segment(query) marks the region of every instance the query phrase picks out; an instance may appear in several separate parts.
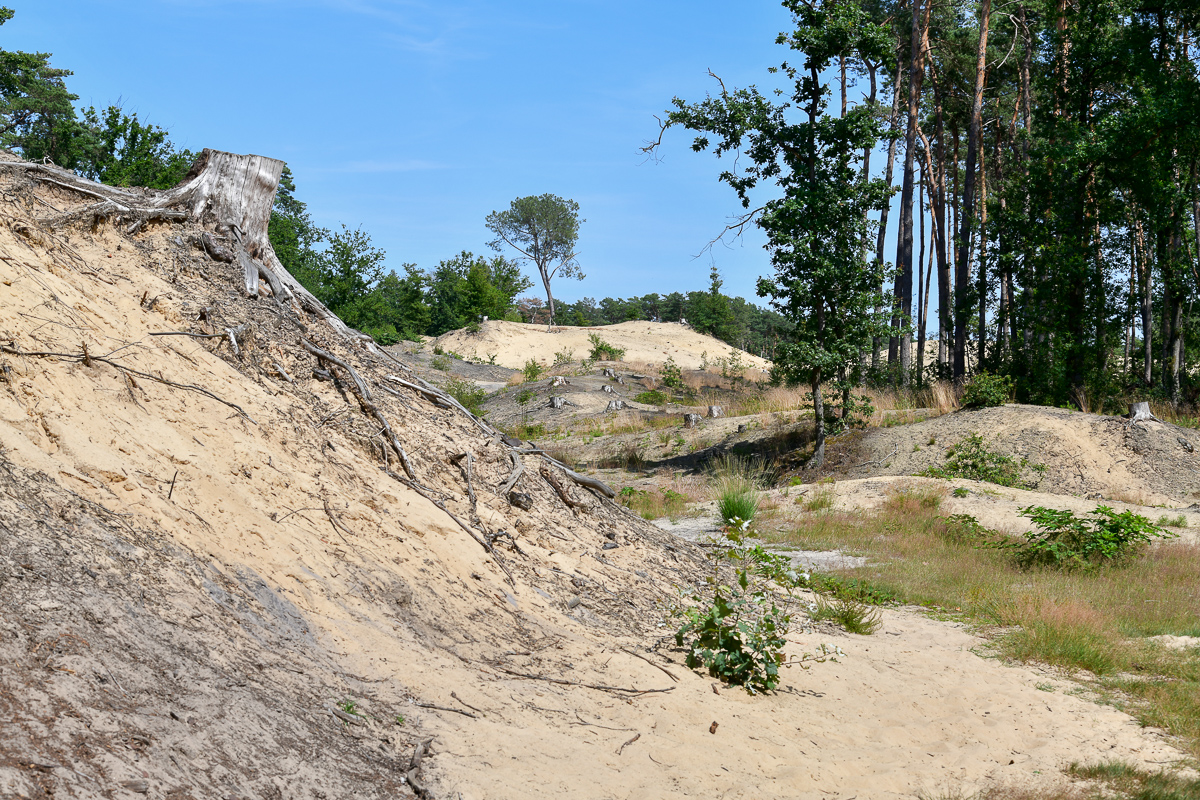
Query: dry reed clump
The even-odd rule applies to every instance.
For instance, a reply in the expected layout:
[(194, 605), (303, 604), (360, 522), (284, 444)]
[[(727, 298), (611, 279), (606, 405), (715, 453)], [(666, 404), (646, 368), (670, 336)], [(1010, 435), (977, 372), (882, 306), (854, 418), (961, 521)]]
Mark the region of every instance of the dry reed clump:
[(1142, 506), (1153, 506), (1153, 499), (1145, 491), (1136, 489), (1126, 489), (1117, 491), (1112, 493), (1109, 499), (1131, 505)]
[(958, 408), (962, 390), (949, 381), (938, 381), (921, 387), (883, 388), (865, 388), (859, 391), (868, 397), (876, 410), (876, 424), (882, 420), (882, 412), (901, 410), (923, 410), (932, 415), (943, 415)]

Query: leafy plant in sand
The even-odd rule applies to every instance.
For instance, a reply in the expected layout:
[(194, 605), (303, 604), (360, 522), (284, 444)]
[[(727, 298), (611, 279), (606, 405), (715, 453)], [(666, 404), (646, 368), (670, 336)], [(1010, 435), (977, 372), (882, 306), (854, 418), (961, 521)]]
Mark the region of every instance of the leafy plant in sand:
[(1177, 534), (1166, 531), (1146, 518), (1127, 510), (1119, 513), (1106, 506), (1098, 506), (1092, 514), (1081, 518), (1069, 510), (1059, 510), (1036, 506), (1020, 509), (1021, 515), (1029, 518), (1037, 529), (1026, 533), (1023, 539), (998, 542), (992, 546), (1014, 550), (1019, 564), (1024, 567), (1042, 566), (1065, 570), (1094, 568), (1101, 565), (1118, 564), (1133, 559), (1142, 548), (1156, 538), (1176, 538)]
[[(687, 605), (678, 612), (684, 621), (675, 636), (677, 645), (688, 647), (687, 665), (694, 669), (703, 667), (713, 676), (733, 685), (742, 686), (751, 694), (775, 689), (779, 685), (779, 667), (826, 661), (843, 655), (840, 648), (821, 645), (816, 653), (806, 653), (789, 660), (784, 650), (793, 615), (791, 611), (797, 579), (786, 557), (766, 551), (758, 544), (749, 544), (750, 521), (734, 519), (708, 551), (712, 569), (702, 585), (689, 595)], [(734, 580), (727, 584), (722, 580), (731, 574)]]
[(1031, 489), (1036, 487), (1039, 479), (1025, 480), (1022, 472), (1027, 468), (1039, 475), (1045, 472), (1045, 466), (1038, 464), (1030, 465), (1024, 458), (1020, 461), (989, 449), (983, 437), (976, 433), (970, 433), (947, 450), (947, 461), (940, 467), (930, 467), (919, 474), (926, 477), (969, 479), (993, 483), (1007, 487)]

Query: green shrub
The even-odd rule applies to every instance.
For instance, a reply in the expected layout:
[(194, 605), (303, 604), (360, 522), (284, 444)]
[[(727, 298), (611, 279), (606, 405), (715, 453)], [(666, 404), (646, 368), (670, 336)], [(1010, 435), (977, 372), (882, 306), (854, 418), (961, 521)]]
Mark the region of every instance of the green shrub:
[(1130, 511), (1117, 512), (1106, 506), (1098, 506), (1092, 514), (1081, 518), (1070, 511), (1031, 506), (1020, 510), (1020, 514), (1029, 518), (1038, 530), (1025, 533), (1023, 540), (1007, 540), (994, 543), (995, 547), (1013, 550), (1021, 567), (1045, 566), (1060, 569), (1091, 569), (1101, 565), (1122, 563), (1134, 558), (1143, 547), (1155, 538), (1175, 538), (1177, 534), (1170, 533), (1147, 519)]
[(537, 394), (532, 388), (526, 388), (517, 393), (516, 400), (520, 405), (525, 405)]
[(443, 355), (435, 355), (430, 362), (433, 369), (441, 371), (449, 371), (451, 364), (450, 359)]
[(528, 359), (523, 368), (524, 380), (528, 382), (535, 381), (544, 373), (544, 367), (534, 359)]
[(440, 344), (436, 344), (433, 348), (433, 355), (444, 355), (445, 353), (444, 349)]
[(981, 372), (973, 377), (965, 388), (961, 404), (963, 408), (982, 408), (1000, 406), (1009, 401), (1012, 396), (1014, 389), (1013, 381), (1010, 377)]
[(1183, 514), (1179, 514), (1173, 517), (1166, 515), (1160, 516), (1156, 524), (1160, 526), (1180, 528), (1188, 528), (1188, 522), (1187, 517)]
[(735, 456), (728, 456), (719, 460), (715, 465), (713, 471), (714, 487), (716, 491), (718, 516), (724, 525), (731, 525), (735, 519), (749, 524), (756, 516), (761, 498), (761, 487), (768, 483), (766, 469), (761, 465), (745, 461)]
[(444, 384), (443, 389), (465, 407), (468, 411), (477, 416), (483, 416), (482, 402), (486, 396), (486, 391), (473, 381), (459, 378), (452, 378)]
[(863, 601), (850, 598), (836, 598), (831, 602), (822, 597), (818, 597), (816, 608), (811, 615), (814, 621), (831, 620), (841, 625), (847, 632), (862, 635), (870, 635), (878, 631), (882, 626), (882, 619), (877, 608)]
[(477, 334), (481, 332), (481, 326), (479, 322), (470, 322), (465, 327), (465, 331), (469, 334)]
[(673, 389), (682, 391), (686, 388), (682, 376), (682, 370), (670, 355), (660, 370), (660, 379), (664, 386)]
[(618, 361), (622, 360), (625, 354), (625, 350), (617, 347), (606, 342), (596, 333), (592, 333), (588, 335), (592, 346), (589, 354), (589, 358), (594, 361), (608, 360), (609, 361)]
[(1008, 487), (1033, 489), (1039, 480), (1026, 481), (1023, 477), (1023, 469), (1028, 468), (1037, 473), (1045, 472), (1045, 465), (1030, 465), (1024, 460), (1018, 461), (1011, 457), (989, 450), (982, 436), (972, 432), (947, 450), (948, 459), (943, 466), (929, 468), (919, 474), (926, 477), (959, 478), (989, 482)]
[(573, 350), (569, 349), (564, 349), (554, 353), (554, 365), (557, 366), (571, 363), (573, 360)]
[(651, 405), (664, 405), (670, 401), (670, 397), (662, 392), (657, 390), (650, 390), (639, 393), (632, 398), (636, 402)]

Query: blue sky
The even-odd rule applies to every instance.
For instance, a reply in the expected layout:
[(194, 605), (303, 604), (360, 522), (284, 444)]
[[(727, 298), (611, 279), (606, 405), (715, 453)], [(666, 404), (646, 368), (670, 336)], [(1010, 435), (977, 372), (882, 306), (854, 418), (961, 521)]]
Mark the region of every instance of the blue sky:
[(580, 260), (587, 278), (555, 283), (555, 298), (626, 296), (706, 288), (711, 264), (722, 270), (726, 292), (754, 300), (754, 282), (768, 267), (758, 232), (701, 252), (739, 209), (732, 191), (716, 180), (722, 164), (710, 155), (691, 153), (687, 131), (669, 132), (659, 162), (647, 161), (638, 148), (658, 134), (655, 119), (676, 95), (695, 101), (715, 87), (709, 68), (731, 86), (771, 86), (766, 69), (790, 56), (773, 38), (789, 27), (790, 15), (776, 2), (615, 2), (611, 0), (560, 0), (556, 2), (405, 2), (401, 0), (125, 0), (6, 0), (17, 15), (0, 30), (0, 48), (53, 53), (53, 65), (75, 71), (68, 84), (86, 106), (116, 103), (169, 130), (177, 145), (267, 155), (287, 161), (317, 224), (362, 226), (387, 253), (390, 268), (412, 261), (425, 270), (464, 249), (486, 253), (485, 216), (519, 196), (550, 192), (581, 204)]

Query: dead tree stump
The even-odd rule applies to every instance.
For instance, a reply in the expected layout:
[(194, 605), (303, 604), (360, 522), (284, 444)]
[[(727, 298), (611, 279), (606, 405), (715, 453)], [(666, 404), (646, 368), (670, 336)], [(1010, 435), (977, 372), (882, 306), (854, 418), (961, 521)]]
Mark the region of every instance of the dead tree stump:
[(1129, 412), (1128, 416), (1130, 425), (1151, 420), (1162, 422), (1150, 410), (1148, 402), (1143, 401), (1129, 404)]
[(609, 401), (606, 408), (606, 412), (614, 412), (623, 410), (627, 407), (624, 401), (618, 399)]
[(549, 407), (553, 409), (561, 409), (566, 403), (565, 398), (560, 396), (551, 396), (549, 399)]
[(698, 428), (701, 418), (698, 414), (688, 413), (683, 415), (683, 428)]
[(717, 418), (723, 416), (723, 411), (721, 406), (715, 405), (709, 405), (707, 415), (710, 418)]
[(615, 393), (613, 387), (610, 385), (603, 385), (601, 388), (602, 391), (611, 394)]
[(615, 368), (603, 368), (603, 377), (610, 378), (616, 378)]
[(570, 382), (563, 376), (554, 376), (551, 383), (551, 387), (556, 387), (569, 384)]

